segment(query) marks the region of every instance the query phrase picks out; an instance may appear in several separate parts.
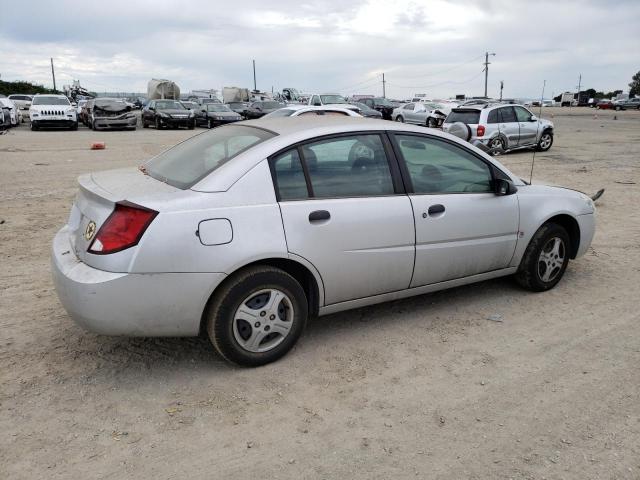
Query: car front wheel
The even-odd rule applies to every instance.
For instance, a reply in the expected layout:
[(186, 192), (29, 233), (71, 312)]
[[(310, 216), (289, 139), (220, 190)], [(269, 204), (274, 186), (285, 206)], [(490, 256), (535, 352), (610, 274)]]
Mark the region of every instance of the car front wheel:
[(546, 131), (544, 132), (543, 132), (538, 143), (537, 147), (539, 151), (546, 151), (550, 149), (553, 143), (553, 136), (551, 132), (547, 131)]
[(229, 278), (213, 296), (207, 311), (206, 318), (207, 331), (211, 341), (218, 353), (229, 361), (242, 366), (258, 366), (272, 362), (282, 357), (294, 346), (305, 327), (308, 313), (306, 296), (300, 284), (290, 275), (282, 270), (267, 266), (255, 266), (241, 271)]
[(404, 120), (402, 116), (398, 115), (395, 119), (396, 122), (399, 122), (404, 123)]
[(540, 227), (533, 237), (524, 253), (519, 269), (515, 277), (517, 282), (524, 288), (538, 292), (549, 290), (555, 286), (561, 279), (567, 267), (569, 260), (569, 237), (566, 231), (562, 226), (552, 223), (548, 223)]

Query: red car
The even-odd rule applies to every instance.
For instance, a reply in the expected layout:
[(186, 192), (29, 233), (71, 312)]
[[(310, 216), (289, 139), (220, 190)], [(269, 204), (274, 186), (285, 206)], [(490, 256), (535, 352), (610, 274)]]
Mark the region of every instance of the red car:
[(616, 105), (610, 100), (599, 100), (595, 107), (597, 109), (615, 109)]

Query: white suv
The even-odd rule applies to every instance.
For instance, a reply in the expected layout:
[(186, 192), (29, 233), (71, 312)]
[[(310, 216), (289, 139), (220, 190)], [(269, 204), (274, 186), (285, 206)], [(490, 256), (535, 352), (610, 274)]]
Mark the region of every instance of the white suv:
[(549, 150), (553, 142), (553, 123), (544, 119), (540, 119), (522, 105), (498, 104), (494, 104), (462, 106), (451, 110), (443, 125), (443, 131), (449, 132), (454, 123), (464, 123), (467, 127), (467, 136), (466, 140), (471, 142), (478, 141), (490, 148), (496, 148), (506, 150), (525, 148), (536, 148), (541, 151)]
[(77, 130), (78, 126), (77, 113), (75, 107), (72, 106), (67, 97), (63, 95), (45, 94), (38, 94), (33, 97), (32, 104), (29, 110), (30, 122), (31, 130), (37, 130), (42, 127), (66, 127), (72, 130)]

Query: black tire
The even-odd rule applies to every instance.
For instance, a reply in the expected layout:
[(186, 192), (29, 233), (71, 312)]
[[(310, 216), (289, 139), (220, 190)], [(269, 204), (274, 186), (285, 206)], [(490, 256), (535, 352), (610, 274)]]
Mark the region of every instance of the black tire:
[(621, 109), (621, 107), (619, 106), (615, 106), (615, 110), (618, 111), (622, 110)]
[(191, 130), (195, 129), (195, 121), (193, 121), (188, 124), (188, 129)]
[(77, 131), (78, 129), (78, 122), (76, 121), (70, 128), (71, 131)]
[(212, 127), (213, 129), (213, 123), (211, 119), (209, 118), (207, 122), (207, 128), (211, 129)]
[(40, 128), (37, 125), (32, 122), (30, 122), (30, 127), (31, 131), (36, 131)]
[[(569, 256), (570, 240), (567, 231), (561, 226), (554, 223), (546, 223), (535, 233), (526, 249), (520, 264), (519, 269), (515, 276), (517, 283), (524, 288), (536, 292), (540, 292), (548, 290), (554, 287), (561, 279), (567, 267), (569, 260)], [(540, 257), (542, 250), (548, 247), (549, 243), (557, 238), (561, 239), (562, 245), (562, 262), (557, 273), (547, 281), (543, 281), (540, 267), (543, 266), (545, 272), (547, 267), (540, 261)]]
[(536, 147), (538, 151), (548, 151), (551, 147), (553, 143), (553, 133), (550, 131), (543, 131), (542, 136), (541, 134), (540, 139)]
[(397, 117), (396, 115), (395, 121), (397, 122), (404, 123), (404, 120), (402, 116), (398, 115)]
[(94, 122), (92, 119), (90, 127), (92, 131), (97, 131), (97, 128), (95, 124), (95, 120)]
[[(238, 365), (250, 367), (263, 365), (274, 361), (285, 355), (295, 344), (305, 328), (308, 314), (307, 299), (301, 286), (292, 276), (280, 269), (267, 266), (256, 266), (247, 268), (238, 272), (231, 277), (214, 293), (208, 307), (205, 318), (208, 335), (214, 347), (221, 356), (227, 360)], [(281, 342), (271, 349), (264, 352), (252, 352), (242, 347), (237, 341), (233, 331), (234, 315), (240, 304), (252, 294), (268, 288), (276, 288), (285, 294), (291, 302), (293, 309), (292, 325), (288, 333)]]
[(155, 127), (158, 131), (159, 130), (162, 128), (160, 122), (159, 118), (157, 116), (155, 119)]
[(435, 128), (439, 125), (436, 124), (438, 123), (436, 119), (432, 117), (428, 117), (430, 118), (427, 118), (426, 126), (429, 128)]
[(144, 118), (143, 120), (142, 118), (142, 127), (144, 128), (148, 128), (149, 126), (149, 125)]

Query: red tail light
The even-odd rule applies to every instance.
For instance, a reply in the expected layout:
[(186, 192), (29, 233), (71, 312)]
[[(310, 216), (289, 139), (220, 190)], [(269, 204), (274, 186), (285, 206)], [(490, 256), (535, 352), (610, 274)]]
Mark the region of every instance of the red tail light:
[(108, 254), (117, 252), (131, 247), (137, 245), (140, 239), (157, 214), (158, 212), (137, 205), (126, 203), (117, 203), (114, 210), (99, 229), (93, 241), (90, 245), (88, 251), (94, 254)]
[(485, 132), (485, 126), (483, 125), (478, 125), (477, 130), (477, 136), (480, 137), (484, 136)]

